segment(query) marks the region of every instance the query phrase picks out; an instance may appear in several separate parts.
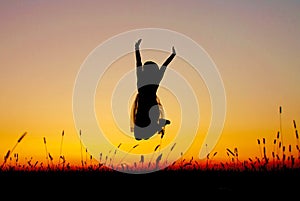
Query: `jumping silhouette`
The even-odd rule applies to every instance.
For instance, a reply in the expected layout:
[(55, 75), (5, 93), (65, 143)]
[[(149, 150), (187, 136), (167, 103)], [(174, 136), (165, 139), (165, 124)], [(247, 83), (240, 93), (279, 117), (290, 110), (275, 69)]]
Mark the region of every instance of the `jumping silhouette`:
[(176, 55), (175, 49), (176, 48), (172, 47), (172, 53), (163, 64), (160, 68), (155, 62), (151, 61), (146, 61), (143, 66), (142, 62), (139, 48), (142, 39), (139, 39), (135, 44), (136, 69), (137, 83), (137, 90), (138, 92), (136, 96), (132, 107), (131, 116), (131, 131), (133, 131), (136, 140), (146, 140), (153, 136), (155, 133), (161, 134), (161, 139), (165, 132), (165, 126), (171, 123), (170, 120), (165, 119), (164, 114), (164, 110), (162, 105), (156, 93), (158, 89), (160, 83), (164, 75), (166, 68)]

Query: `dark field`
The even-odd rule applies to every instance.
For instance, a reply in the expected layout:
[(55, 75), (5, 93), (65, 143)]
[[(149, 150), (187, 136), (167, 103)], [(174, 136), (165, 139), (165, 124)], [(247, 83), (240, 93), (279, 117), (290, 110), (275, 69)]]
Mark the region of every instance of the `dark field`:
[(112, 197), (119, 196), (117, 197), (137, 196), (140, 194), (146, 198), (149, 196), (153, 197), (157, 193), (161, 196), (166, 195), (173, 196), (180, 195), (191, 196), (190, 194), (202, 196), (207, 195), (211, 197), (223, 195), (235, 196), (241, 194), (246, 197), (255, 195), (273, 197), (282, 196), (286, 197), (297, 195), (300, 189), (300, 168), (287, 168), (279, 170), (263, 170), (259, 171), (245, 170), (241, 171), (229, 170), (162, 170), (151, 173), (143, 174), (129, 174), (115, 171), (77, 170), (61, 170), (57, 171), (53, 170), (43, 171), (22, 171), (8, 170), (0, 172), (0, 178), (2, 185), (2, 192), (9, 190), (14, 190), (26, 195), (36, 192), (45, 193), (50, 196), (59, 193), (63, 193), (72, 197), (83, 196), (102, 195), (107, 194)]

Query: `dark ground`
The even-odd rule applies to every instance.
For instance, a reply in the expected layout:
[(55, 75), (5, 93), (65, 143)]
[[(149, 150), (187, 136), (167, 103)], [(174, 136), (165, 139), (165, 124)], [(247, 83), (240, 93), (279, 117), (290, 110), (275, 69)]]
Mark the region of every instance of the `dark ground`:
[(120, 172), (108, 171), (84, 171), (80, 170), (68, 171), (4, 171), (0, 172), (1, 190), (2, 194), (8, 191), (15, 191), (15, 195), (30, 196), (37, 196), (36, 192), (44, 196), (62, 198), (61, 196), (75, 197), (76, 198), (83, 197), (86, 199), (95, 196), (103, 197), (111, 199), (116, 198), (132, 199), (137, 198), (143, 199), (158, 198), (163, 198), (163, 196), (174, 197), (175, 199), (179, 196), (191, 197), (196, 196), (208, 196), (212, 198), (216, 196), (225, 196), (236, 197), (243, 196), (243, 198), (268, 196), (269, 198), (283, 196), (285, 198), (297, 196), (300, 190), (300, 169), (284, 169), (286, 170), (266, 171), (230, 171), (210, 170), (204, 171), (194, 170), (162, 170), (151, 173), (143, 174), (129, 174)]

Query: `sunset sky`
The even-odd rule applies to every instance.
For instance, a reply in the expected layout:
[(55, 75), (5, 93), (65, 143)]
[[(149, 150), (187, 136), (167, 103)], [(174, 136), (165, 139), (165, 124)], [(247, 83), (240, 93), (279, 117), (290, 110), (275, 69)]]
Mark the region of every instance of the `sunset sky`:
[[(58, 161), (60, 150), (67, 160), (73, 164), (79, 164), (82, 156), (79, 132), (75, 124), (72, 105), (74, 88), (78, 74), (83, 63), (94, 49), (116, 35), (133, 30), (147, 28), (167, 29), (184, 35), (200, 45), (214, 62), (224, 85), (226, 96), (226, 116), (223, 129), (218, 142), (211, 152), (217, 152), (215, 160), (228, 161), (226, 149), (238, 148), (240, 160), (261, 156), (257, 140), (265, 137), (268, 155), (274, 149), (273, 142), (281, 126), (284, 145), (293, 145), (292, 154), (297, 156), (295, 131), (293, 125), (293, 120), (300, 125), (300, 39), (300, 1), (255, 0), (251, 1), (194, 1), (190, 0), (182, 1), (80, 1), (76, 0), (70, 1), (28, 1), (0, 1), (0, 93), (0, 162), (25, 131), (27, 134), (14, 151), (23, 160), (31, 159), (46, 162), (46, 149)], [(110, 108), (105, 106), (111, 103), (110, 97), (118, 80), (135, 68), (134, 54), (130, 53), (114, 61), (97, 87), (95, 95), (95, 112), (105, 135), (116, 146), (121, 142), (124, 152), (137, 143), (124, 137), (116, 126)], [(168, 72), (175, 70), (185, 78), (196, 92), (201, 119), (199, 129), (194, 140), (184, 157), (197, 159), (210, 121), (210, 100), (207, 88), (201, 77), (196, 77), (190, 65), (179, 54), (185, 50), (178, 48), (174, 40), (177, 56), (172, 62), (166, 72), (166, 83)], [(175, 139), (174, 135), (180, 128), (181, 115), (180, 100), (172, 91), (162, 88), (159, 95), (172, 122), (167, 128), (165, 143), (172, 145)], [(143, 60), (152, 59), (161, 64), (170, 52), (142, 51)], [(148, 144), (150, 151), (158, 142), (158, 138)], [(125, 116), (121, 121), (129, 126), (129, 120)], [(128, 42), (133, 52), (135, 40)], [(94, 146), (101, 146), (101, 142), (94, 141)], [(147, 41), (142, 41), (141, 48), (147, 45)], [(132, 91), (128, 91), (128, 97), (133, 97)], [(279, 114), (279, 106), (282, 106), (282, 115)], [(82, 137), (89, 135), (82, 130)], [(183, 150), (177, 147), (177, 155)], [(43, 140), (44, 136), (47, 141), (46, 148)]]

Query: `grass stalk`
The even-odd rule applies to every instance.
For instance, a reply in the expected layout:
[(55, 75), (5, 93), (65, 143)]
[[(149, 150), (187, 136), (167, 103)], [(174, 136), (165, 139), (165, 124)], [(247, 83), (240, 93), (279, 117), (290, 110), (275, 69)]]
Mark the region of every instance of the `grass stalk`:
[(17, 146), (27, 134), (27, 132), (24, 132), (19, 138), (11, 150), (8, 150), (7, 154), (5, 155), (3, 164), (1, 165), (1, 169), (4, 167), (7, 161), (7, 160), (14, 151)]
[(125, 161), (125, 159), (130, 152), (134, 149), (140, 145), (138, 144), (137, 144), (132, 147), (131, 148), (123, 157), (119, 162), (117, 166), (115, 167), (118, 168), (123, 161), (124, 159)]
[(48, 155), (49, 155), (47, 147), (46, 137), (43, 137), (43, 140), (45, 148), (46, 155), (47, 165), (48, 169), (50, 167), (49, 163), (49, 159)]
[(60, 150), (59, 155), (58, 166), (60, 166), (60, 160), (62, 157), (62, 151), (63, 141), (64, 135), (64, 131), (63, 129), (61, 137)]
[(80, 129), (79, 133), (80, 137), (80, 148), (81, 160), (81, 164), (83, 168), (84, 166), (83, 158), (82, 149), (82, 138), (81, 140), (82, 133)]

